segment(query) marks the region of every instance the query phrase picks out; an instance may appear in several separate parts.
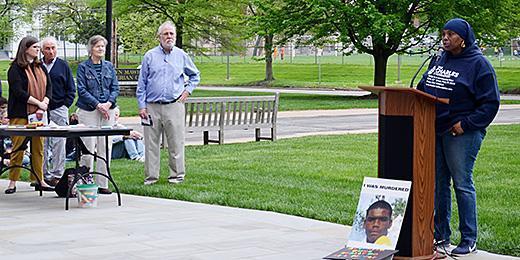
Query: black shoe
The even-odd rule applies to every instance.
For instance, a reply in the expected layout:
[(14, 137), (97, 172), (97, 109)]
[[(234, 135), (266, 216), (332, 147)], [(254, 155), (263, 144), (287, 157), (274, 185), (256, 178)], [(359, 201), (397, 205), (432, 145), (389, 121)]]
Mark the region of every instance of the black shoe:
[(36, 183), (35, 182), (31, 182), (30, 185), (30, 187), (35, 187), (36, 185)]
[(52, 187), (48, 186), (49, 187), (45, 186), (41, 186), (40, 184), (36, 184), (35, 187), (35, 191), (54, 191), (56, 190)]
[(60, 179), (61, 178), (57, 178), (53, 177), (53, 178), (47, 180), (46, 178), (45, 182), (50, 186), (55, 187), (58, 183)]
[(16, 187), (12, 188), (9, 188), (5, 190), (5, 194), (12, 194), (16, 192)]
[(112, 194), (111, 190), (107, 188), (98, 188), (98, 193), (100, 194), (104, 194), (108, 195)]

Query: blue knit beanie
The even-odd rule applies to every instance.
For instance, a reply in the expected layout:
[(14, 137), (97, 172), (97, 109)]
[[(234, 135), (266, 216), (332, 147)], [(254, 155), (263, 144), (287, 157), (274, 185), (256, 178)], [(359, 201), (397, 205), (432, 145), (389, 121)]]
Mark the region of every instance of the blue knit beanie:
[(475, 41), (475, 36), (472, 28), (468, 22), (463, 19), (459, 18), (455, 18), (450, 20), (444, 25), (443, 29), (448, 30), (450, 30), (458, 34), (465, 42), (467, 46), (472, 45)]

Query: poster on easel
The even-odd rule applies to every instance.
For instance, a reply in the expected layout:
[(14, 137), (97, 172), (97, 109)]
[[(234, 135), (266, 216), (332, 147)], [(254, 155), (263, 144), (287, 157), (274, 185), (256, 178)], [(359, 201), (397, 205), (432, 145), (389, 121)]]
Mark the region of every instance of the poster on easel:
[(412, 182), (377, 178), (365, 177), (363, 183), (358, 204), (350, 234), (347, 243), (345, 247), (323, 258), (326, 259), (360, 259), (367, 260), (392, 259), (393, 255), (399, 251), (395, 250), (404, 217)]
[(411, 187), (411, 181), (406, 181), (365, 177), (363, 183), (360, 196), (351, 231), (348, 239), (347, 246), (352, 247), (378, 249), (395, 249), (404, 217)]

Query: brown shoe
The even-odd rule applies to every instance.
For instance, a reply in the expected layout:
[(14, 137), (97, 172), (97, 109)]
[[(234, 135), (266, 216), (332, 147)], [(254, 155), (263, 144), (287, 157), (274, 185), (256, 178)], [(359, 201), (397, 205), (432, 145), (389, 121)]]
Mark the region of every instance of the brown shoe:
[(100, 194), (104, 194), (108, 195), (112, 194), (111, 190), (107, 188), (98, 188), (98, 193)]

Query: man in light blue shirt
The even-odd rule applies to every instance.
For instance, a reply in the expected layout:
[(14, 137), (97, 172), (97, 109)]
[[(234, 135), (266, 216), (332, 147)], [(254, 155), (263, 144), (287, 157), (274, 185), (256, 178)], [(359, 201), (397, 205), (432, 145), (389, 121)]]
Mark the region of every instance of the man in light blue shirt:
[(148, 51), (145, 55), (141, 65), (141, 69), (136, 92), (140, 116), (143, 121), (145, 146), (145, 177), (144, 184), (149, 185), (155, 183), (159, 180), (160, 162), (160, 141), (163, 130), (168, 145), (169, 159), (169, 183), (176, 184), (184, 181), (185, 171), (184, 149), (185, 143), (185, 111), (184, 102), (200, 82), (200, 73), (188, 55), (182, 50), (174, 46), (176, 35), (174, 25), (169, 21), (162, 24), (158, 30), (160, 45)]

